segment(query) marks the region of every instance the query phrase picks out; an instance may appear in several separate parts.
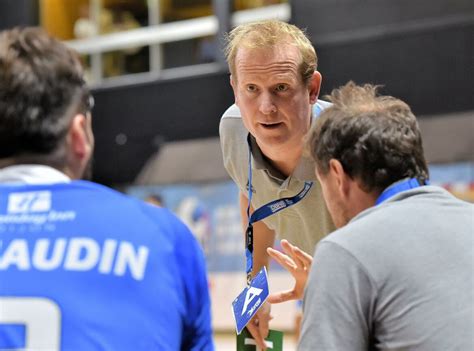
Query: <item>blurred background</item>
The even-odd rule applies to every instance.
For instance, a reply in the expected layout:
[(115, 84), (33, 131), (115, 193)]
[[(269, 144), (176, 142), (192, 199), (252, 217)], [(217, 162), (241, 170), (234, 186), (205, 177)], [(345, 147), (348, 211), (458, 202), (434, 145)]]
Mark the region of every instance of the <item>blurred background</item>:
[[(243, 241), (237, 202), (238, 191), (223, 169), (218, 138), (219, 117), (233, 101), (228, 72), (222, 53), (223, 34), (236, 25), (260, 19), (275, 18), (293, 23), (306, 30), (318, 53), (319, 69), (323, 76), (322, 95), (350, 80), (383, 85), (382, 92), (400, 98), (409, 104), (419, 119), (433, 183), (443, 186), (462, 199), (474, 202), (474, 2), (469, 0), (122, 0), (0, 0), (0, 30), (20, 25), (40, 26), (80, 53), (96, 102), (93, 114), (93, 126), (96, 138), (94, 180), (175, 211), (191, 228), (204, 247), (208, 263), (213, 304), (213, 324), (220, 350), (234, 349), (233, 325), (230, 303), (245, 286)], [(284, 330), (287, 349), (293, 348), (298, 315), (298, 305), (287, 303), (274, 308), (273, 328)], [(287, 274), (273, 264), (270, 276), (270, 290), (274, 291), (289, 287), (293, 281)]]

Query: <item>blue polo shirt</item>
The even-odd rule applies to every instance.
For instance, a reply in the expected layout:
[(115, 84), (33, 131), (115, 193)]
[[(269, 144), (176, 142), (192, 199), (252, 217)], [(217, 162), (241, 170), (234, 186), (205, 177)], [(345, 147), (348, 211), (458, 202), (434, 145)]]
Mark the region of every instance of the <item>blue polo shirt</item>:
[(45, 185), (0, 185), (0, 350), (21, 348), (75, 350), (213, 350), (209, 296), (204, 257), (198, 243), (188, 229), (168, 210), (149, 205), (97, 184), (83, 180)]

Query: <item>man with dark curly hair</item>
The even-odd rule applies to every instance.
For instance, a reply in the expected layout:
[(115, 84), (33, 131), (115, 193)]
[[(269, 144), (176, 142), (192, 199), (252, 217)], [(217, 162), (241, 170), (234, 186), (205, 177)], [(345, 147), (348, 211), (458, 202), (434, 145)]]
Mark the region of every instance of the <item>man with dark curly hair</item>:
[(25, 28), (0, 32), (0, 349), (57, 350), (213, 350), (208, 287), (203, 252), (187, 227), (168, 211), (125, 196), (106, 187), (80, 179), (89, 175), (94, 143), (91, 125), (92, 98), (84, 81), (82, 68), (76, 54), (41, 30), (33, 28)]
[(473, 350), (473, 228), (474, 206), (455, 198), (442, 188), (429, 185), (428, 170), (424, 156), (420, 131), (415, 117), (406, 103), (389, 96), (377, 96), (375, 87), (370, 85), (358, 86), (351, 82), (344, 87), (334, 90), (329, 99), (334, 104), (324, 110), (310, 131), (308, 145), (316, 166), (316, 171), (330, 213), (338, 229), (318, 243), (307, 285), (306, 279), (312, 258), (295, 247), (289, 250), (291, 258), (269, 248), (268, 253), (274, 257), (294, 275), (297, 281), (293, 295), (302, 296), (305, 285), (302, 329), (299, 350), (440, 350)]

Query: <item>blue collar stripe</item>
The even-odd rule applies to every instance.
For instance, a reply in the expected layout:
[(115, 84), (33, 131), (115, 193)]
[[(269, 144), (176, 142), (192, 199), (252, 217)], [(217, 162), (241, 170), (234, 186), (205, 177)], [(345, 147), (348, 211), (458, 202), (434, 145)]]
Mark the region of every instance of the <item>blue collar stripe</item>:
[[(248, 189), (248, 199), (247, 214), (247, 218), (250, 220), (250, 210), (252, 195), (253, 190), (252, 187), (252, 165), (251, 161), (252, 157), (250, 139), (250, 134), (249, 134), (247, 139), (248, 143), (248, 185), (247, 183)], [(249, 221), (249, 226), (250, 224), (250, 222)]]
[(317, 102), (315, 105), (316, 112), (316, 116), (320, 116), (319, 115), (322, 111), (322, 110), (319, 104)]
[[(422, 185), (419, 182), (416, 178), (410, 178), (412, 179), (407, 179), (391, 186), (384, 190), (381, 194), (377, 199), (375, 205), (378, 205), (390, 198), (401, 192), (419, 187)], [(428, 180), (427, 182), (426, 180), (425, 184), (429, 184)]]

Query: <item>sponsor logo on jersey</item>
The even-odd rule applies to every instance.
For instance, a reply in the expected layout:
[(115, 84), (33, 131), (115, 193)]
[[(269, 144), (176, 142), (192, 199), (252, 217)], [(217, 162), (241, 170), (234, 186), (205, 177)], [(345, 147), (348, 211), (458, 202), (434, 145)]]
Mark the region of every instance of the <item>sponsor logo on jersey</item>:
[(48, 212), (51, 208), (51, 191), (38, 191), (36, 192), (27, 192), (13, 193), (9, 194), (7, 212), (11, 214), (27, 213), (42, 212)]
[[(37, 191), (35, 192), (21, 192), (9, 193), (8, 198), (7, 209), (6, 214), (0, 214), (0, 226), (3, 224), (8, 225), (22, 224), (29, 225), (42, 225), (50, 223), (64, 222), (73, 221), (76, 217), (76, 212), (72, 211), (55, 211), (52, 207), (52, 193), (49, 191)], [(5, 231), (5, 229), (0, 227), (0, 231)]]

